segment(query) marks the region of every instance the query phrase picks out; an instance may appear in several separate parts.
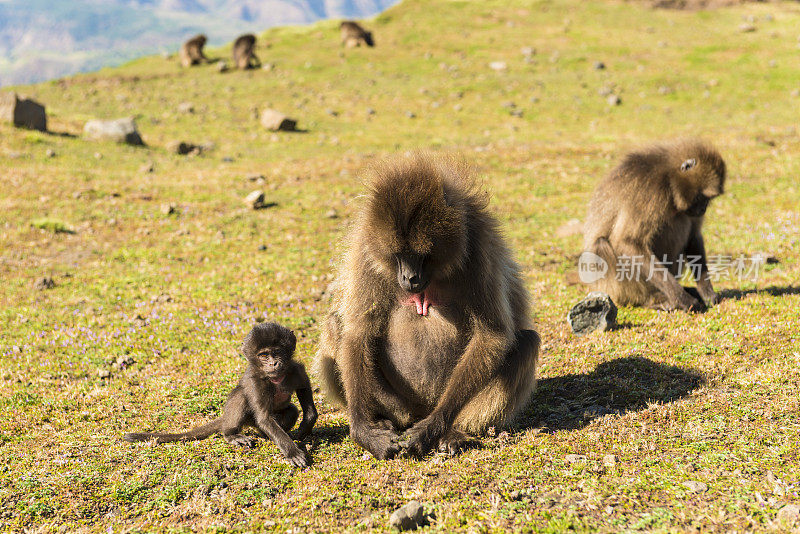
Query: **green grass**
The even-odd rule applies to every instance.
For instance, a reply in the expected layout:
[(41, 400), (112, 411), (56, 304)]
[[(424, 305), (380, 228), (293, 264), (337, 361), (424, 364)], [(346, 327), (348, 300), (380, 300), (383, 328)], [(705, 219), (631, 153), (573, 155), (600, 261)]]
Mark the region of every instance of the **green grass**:
[[(261, 35), (258, 55), (275, 70), (218, 74), (213, 65), (181, 70), (175, 58), (148, 57), (117, 68), (17, 89), (46, 104), (53, 134), (41, 135), (0, 124), (0, 322), (3, 334), (0, 344), (0, 528), (10, 531), (274, 530), (325, 531), (386, 529), (391, 511), (416, 497), (435, 515), (428, 529), (443, 531), (717, 531), (770, 530), (779, 508), (798, 501), (798, 440), (800, 221), (797, 49), (800, 8), (796, 2), (754, 3), (707, 13), (650, 10), (637, 3), (409, 0), (366, 23), (375, 33), (377, 48), (342, 50), (335, 22), (271, 30)], [(362, 168), (381, 156), (416, 147), (459, 153), (477, 167), (523, 270), (543, 341), (539, 391), (515, 427), (482, 437), (483, 447), (451, 459), (374, 461), (348, 438), (346, 418), (316, 395), (321, 414), (311, 448), (314, 466), (302, 472), (288, 468), (271, 442), (251, 451), (232, 450), (220, 439), (155, 447), (121, 442), (125, 431), (178, 429), (204, 422), (215, 415), (245, 365), (236, 348), (257, 318), (279, 321), (298, 332), (298, 358), (311, 363), (327, 303), (322, 297), (341, 249), (340, 240), (360, 201)], [(704, 233), (709, 253), (737, 256), (765, 252), (779, 258), (754, 281), (728, 277), (715, 284), (726, 299), (703, 316), (622, 308), (620, 330), (578, 339), (572, 336), (564, 316), (585, 290), (564, 283), (580, 252), (581, 236), (558, 237), (556, 229), (571, 218), (581, 218), (594, 185), (627, 150), (640, 144), (689, 135), (711, 139), (726, 158), (730, 174), (725, 194), (710, 206)], [(135, 116), (147, 148), (95, 143), (79, 137), (85, 119)], [(294, 116), (305, 133), (264, 132), (254, 112), (269, 106)], [(198, 157), (175, 156), (164, 148), (173, 139), (216, 146)], [(272, 208), (252, 211), (241, 200), (256, 187), (264, 190)], [(598, 90), (611, 87), (623, 103), (611, 108)], [(53, 276), (55, 288), (31, 290), (35, 278)], [(751, 16), (759, 31), (740, 34), (738, 25)], [(703, 481), (709, 489), (693, 494), (683, 482)], [(135, 362), (121, 370), (114, 363), (124, 354)], [(490, 61), (506, 61), (507, 71), (493, 72)], [(184, 100), (194, 104), (194, 114), (177, 111)], [(568, 463), (567, 454), (583, 454), (587, 462)], [(523, 110), (522, 118), (509, 115), (508, 102)], [(529, 63), (520, 50), (528, 45), (536, 50)], [(165, 216), (160, 206), (175, 203), (176, 212)], [(617, 458), (612, 468), (602, 462), (609, 453)], [(209, 54), (228, 58), (229, 47)], [(262, 186), (246, 179), (263, 174)]]

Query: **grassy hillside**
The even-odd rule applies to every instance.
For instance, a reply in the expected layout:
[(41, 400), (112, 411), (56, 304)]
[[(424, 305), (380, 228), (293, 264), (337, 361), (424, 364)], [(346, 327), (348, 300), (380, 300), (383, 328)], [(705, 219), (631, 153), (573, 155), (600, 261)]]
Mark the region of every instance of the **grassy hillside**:
[[(378, 47), (342, 51), (335, 22), (265, 32), (258, 55), (274, 69), (220, 74), (211, 65), (185, 71), (161, 56), (141, 59), (120, 68), (17, 89), (47, 104), (51, 135), (0, 126), (0, 404), (0, 523), (4, 530), (64, 531), (228, 530), (323, 531), (386, 529), (390, 512), (415, 497), (434, 515), (429, 529), (442, 531), (755, 530), (774, 528), (779, 510), (798, 499), (800, 267), (800, 168), (798, 48), (800, 7), (796, 2), (756, 3), (707, 12), (654, 11), (637, 3), (409, 0), (371, 21)], [(300, 360), (312, 361), (338, 244), (362, 192), (358, 171), (377, 157), (417, 147), (462, 154), (479, 169), (535, 299), (536, 322), (543, 341), (539, 390), (517, 426), (482, 438), (483, 447), (451, 459), (374, 461), (348, 438), (346, 418), (318, 398), (321, 414), (312, 446), (313, 467), (301, 472), (288, 468), (271, 442), (251, 451), (232, 450), (220, 439), (155, 447), (120, 442), (122, 432), (175, 429), (207, 421), (217, 413), (244, 366), (236, 348), (257, 317), (275, 320), (296, 329)], [(709, 253), (749, 256), (760, 251), (777, 257), (754, 281), (732, 277), (715, 283), (726, 299), (704, 315), (621, 309), (621, 329), (581, 339), (572, 337), (564, 315), (585, 291), (564, 282), (580, 251), (581, 236), (559, 237), (555, 230), (571, 218), (581, 218), (593, 186), (627, 150), (644, 142), (690, 135), (712, 139), (729, 162), (727, 192), (709, 208), (705, 232)], [(147, 148), (87, 142), (79, 136), (86, 119), (135, 115)], [(272, 134), (260, 127), (256, 113), (269, 105), (296, 117), (304, 132)], [(171, 140), (215, 145), (196, 158), (171, 154), (164, 148)], [(272, 208), (252, 211), (241, 202), (252, 189), (264, 189)], [(51, 275), (57, 286), (39, 291), (34, 281)], [(192, 103), (194, 114), (178, 111), (182, 102)], [(608, 92), (620, 97), (621, 105), (609, 105)], [(209, 54), (228, 58), (229, 48)]]

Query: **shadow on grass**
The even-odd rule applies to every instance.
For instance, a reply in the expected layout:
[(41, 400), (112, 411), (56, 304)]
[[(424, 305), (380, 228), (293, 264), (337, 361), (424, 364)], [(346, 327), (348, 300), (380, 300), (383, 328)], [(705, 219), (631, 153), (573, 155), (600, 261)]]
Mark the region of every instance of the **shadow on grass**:
[(800, 286), (786, 286), (782, 287), (776, 286), (769, 286), (771, 287), (757, 289), (745, 290), (729, 289), (725, 290), (721, 290), (718, 294), (721, 300), (726, 300), (730, 299), (735, 300), (740, 300), (750, 295), (765, 294), (772, 296), (796, 295), (800, 295)]
[(643, 409), (651, 402), (669, 403), (684, 397), (704, 383), (704, 379), (699, 372), (656, 362), (640, 357), (629, 357), (612, 360), (600, 364), (589, 374), (573, 374), (540, 380), (530, 405), (521, 415), (514, 426), (519, 429), (544, 428), (549, 431), (580, 429), (594, 419), (609, 414), (619, 414)]

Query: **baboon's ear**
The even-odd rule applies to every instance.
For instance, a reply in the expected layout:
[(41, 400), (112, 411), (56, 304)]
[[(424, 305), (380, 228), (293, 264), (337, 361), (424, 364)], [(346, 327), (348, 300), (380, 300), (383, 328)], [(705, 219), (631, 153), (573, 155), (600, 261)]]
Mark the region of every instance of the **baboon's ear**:
[(696, 160), (693, 158), (684, 161), (681, 165), (680, 169), (684, 172), (696, 166)]

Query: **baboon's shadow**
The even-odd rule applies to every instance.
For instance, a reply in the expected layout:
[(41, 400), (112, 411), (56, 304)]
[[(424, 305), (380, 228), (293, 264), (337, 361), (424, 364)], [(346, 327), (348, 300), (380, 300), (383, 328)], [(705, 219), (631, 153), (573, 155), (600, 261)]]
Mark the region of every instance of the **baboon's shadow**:
[(521, 414), (515, 426), (520, 429), (541, 428), (550, 431), (579, 429), (590, 423), (593, 419), (609, 414), (620, 414), (643, 409), (651, 402), (671, 402), (686, 396), (706, 381), (699, 372), (656, 362), (640, 357), (629, 357), (612, 360), (600, 364), (589, 374), (573, 374), (539, 380), (537, 389), (528, 408)]
[(765, 288), (760, 288), (748, 290), (728, 289), (719, 291), (718, 294), (721, 300), (726, 300), (730, 299), (735, 300), (739, 300), (749, 295), (763, 294), (767, 294), (771, 296), (796, 295), (800, 295), (800, 286), (786, 286), (782, 287), (776, 286), (770, 286)]

